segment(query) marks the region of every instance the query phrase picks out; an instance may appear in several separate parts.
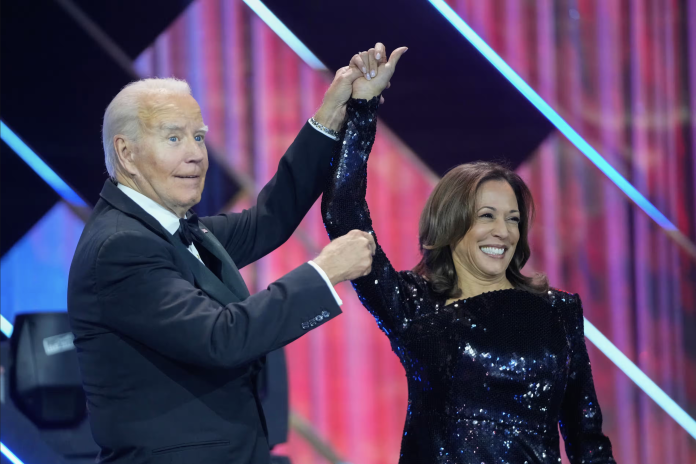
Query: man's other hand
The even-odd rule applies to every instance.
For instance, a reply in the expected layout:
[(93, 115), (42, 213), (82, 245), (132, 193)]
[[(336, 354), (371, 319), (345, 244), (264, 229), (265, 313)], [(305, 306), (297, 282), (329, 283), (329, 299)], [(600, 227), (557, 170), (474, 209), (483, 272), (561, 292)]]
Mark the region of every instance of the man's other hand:
[(372, 259), (376, 250), (374, 238), (371, 234), (357, 230), (352, 230), (347, 234), (334, 240), (324, 248), (318, 257), (312, 261), (326, 273), (333, 286), (342, 281), (355, 279), (370, 274), (372, 266)]

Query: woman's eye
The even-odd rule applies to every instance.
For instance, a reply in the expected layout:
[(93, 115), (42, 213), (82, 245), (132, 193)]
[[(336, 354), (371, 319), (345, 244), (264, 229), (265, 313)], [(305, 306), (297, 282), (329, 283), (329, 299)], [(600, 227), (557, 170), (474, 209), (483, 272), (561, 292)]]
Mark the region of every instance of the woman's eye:
[(493, 217), (491, 213), (485, 213), (481, 215), (478, 217), (485, 218), (491, 218)]
[(511, 217), (510, 219), (515, 222), (519, 223), (520, 222), (520, 218), (518, 217)]
[(178, 137), (174, 136), (170, 136), (172, 137), (169, 137), (169, 141), (172, 142), (176, 142), (178, 141)]

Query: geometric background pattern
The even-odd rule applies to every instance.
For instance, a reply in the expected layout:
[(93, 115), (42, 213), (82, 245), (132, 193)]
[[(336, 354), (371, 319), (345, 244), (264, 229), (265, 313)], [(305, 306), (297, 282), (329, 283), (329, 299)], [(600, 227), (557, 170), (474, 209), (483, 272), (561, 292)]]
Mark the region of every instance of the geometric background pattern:
[[(460, 0), (447, 2), (488, 44), (626, 178), (694, 242), (696, 238), (696, 51), (696, 14), (696, 3), (660, 0), (573, 1)], [(582, 295), (586, 317), (693, 417), (696, 411), (696, 265), (681, 251), (565, 138), (554, 133), (518, 170), (533, 190), (538, 212), (531, 234), (532, 257), (525, 272), (545, 271), (553, 285)], [(254, 203), (255, 194), (274, 173), (277, 163), (303, 123), (317, 109), (331, 76), (312, 70), (241, 1), (197, 0), (134, 63), (140, 74), (187, 78), (211, 130), (207, 142), (222, 164), (253, 181), (231, 206), (234, 211)], [(310, 421), (347, 461), (371, 464), (396, 462), (406, 408), (406, 376), (390, 346), (348, 284), (337, 286), (344, 303), (344, 315), (287, 347), (292, 410)], [(597, 349), (588, 344), (597, 391), (618, 463), (696, 463), (696, 443)], [(11, 320), (14, 312), (66, 309), (67, 270), (83, 224), (63, 202), (57, 204), (1, 259), (1, 314)], [(419, 159), (428, 153), (414, 153), (381, 123), (368, 170), (368, 201), (382, 245), (396, 268), (409, 269), (417, 262), (417, 226), (420, 210), (437, 179)], [(289, 242), (265, 259), (242, 270), (250, 289), (257, 290), (314, 256), (328, 242), (316, 204)], [(278, 450), (303, 463), (321, 462), (296, 434)], [(387, 105), (407, 104), (387, 98)], [(409, 77), (396, 75), (393, 85)]]

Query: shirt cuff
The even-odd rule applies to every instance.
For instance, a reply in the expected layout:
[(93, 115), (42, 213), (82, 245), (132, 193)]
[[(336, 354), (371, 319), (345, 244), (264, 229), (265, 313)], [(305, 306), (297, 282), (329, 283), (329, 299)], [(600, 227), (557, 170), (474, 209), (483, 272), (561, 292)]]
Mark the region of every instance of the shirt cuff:
[(337, 141), (340, 139), (339, 138), (327, 132), (318, 126), (314, 124), (311, 119), (308, 121), (311, 127), (315, 129), (315, 130), (332, 139), (333, 140)]
[(343, 303), (339, 296), (335, 290), (328, 277), (322, 269), (311, 260), (307, 262), (311, 266), (317, 271), (328, 286), (330, 290), (338, 305), (342, 306)]

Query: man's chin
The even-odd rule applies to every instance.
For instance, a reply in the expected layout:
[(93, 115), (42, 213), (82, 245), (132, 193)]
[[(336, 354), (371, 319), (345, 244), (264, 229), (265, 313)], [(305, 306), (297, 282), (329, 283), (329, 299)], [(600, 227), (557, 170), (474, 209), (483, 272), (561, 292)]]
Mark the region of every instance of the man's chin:
[(187, 211), (197, 205), (201, 201), (202, 195), (198, 194), (196, 195), (192, 195), (188, 197), (184, 198), (179, 198), (177, 203), (181, 209), (185, 209)]
[(187, 209), (190, 209), (197, 205), (201, 200), (201, 195), (198, 195), (198, 196), (190, 198), (186, 203), (187, 207)]

